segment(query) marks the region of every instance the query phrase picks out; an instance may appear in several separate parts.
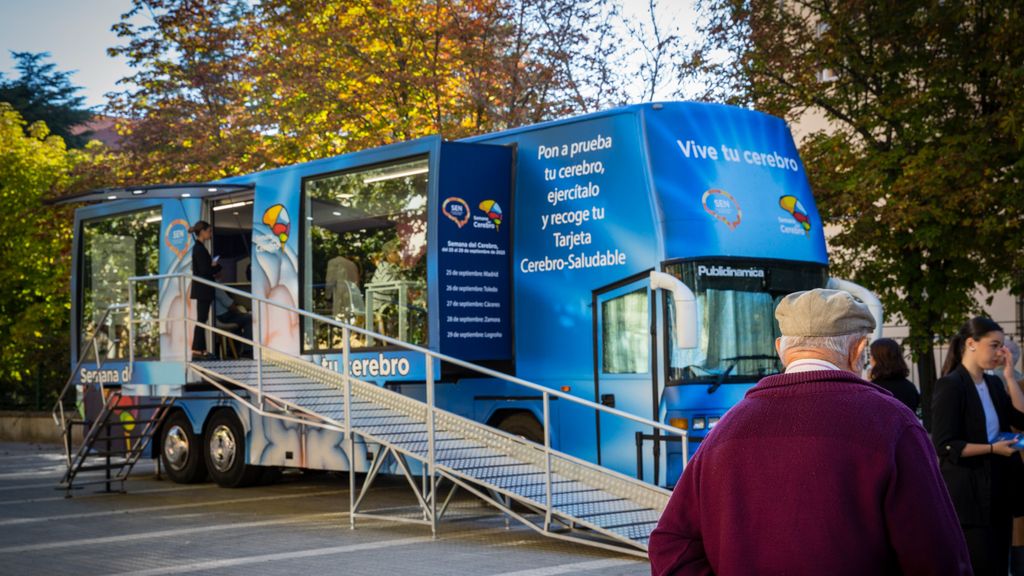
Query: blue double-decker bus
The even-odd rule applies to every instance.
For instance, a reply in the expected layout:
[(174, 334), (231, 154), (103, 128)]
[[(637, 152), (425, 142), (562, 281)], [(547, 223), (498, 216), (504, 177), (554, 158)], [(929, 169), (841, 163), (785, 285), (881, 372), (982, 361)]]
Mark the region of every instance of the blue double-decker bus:
[[(829, 277), (825, 237), (802, 162), (784, 121), (762, 113), (715, 104), (671, 102), (637, 105), (455, 141), (430, 137), (211, 182), (102, 190), (67, 199), (90, 203), (76, 210), (72, 314), (75, 381), (86, 412), (98, 410), (98, 384), (122, 386), (124, 412), (147, 397), (174, 395), (174, 411), (152, 443), (170, 477), (187, 483), (205, 474), (201, 454), (209, 445), (211, 415), (235, 420), (243, 435), (237, 466), (340, 470), (369, 463), (345, 457), (341, 434), (247, 411), (232, 397), (180, 370), (195, 345), (189, 324), (171, 319), (196, 315), (184, 283), (168, 279), (191, 270), (192, 225), (202, 218), (215, 229), (210, 248), (220, 264), (216, 327), (243, 336), (243, 342), (208, 333), (208, 348), (224, 359), (252, 357), (244, 338), (341, 372), (348, 347), (348, 374), (416, 398), (424, 397), (425, 364), (374, 334), (417, 345), (575, 396), (687, 430), (692, 451), (718, 420), (759, 379), (782, 369), (775, 351), (774, 305), (786, 293), (834, 284), (876, 303), (865, 289)], [(674, 484), (683, 466), (683, 446), (657, 430), (568, 402), (552, 401), (550, 411), (552, 448), (664, 487)], [(543, 440), (541, 396), (497, 378), (486, 378), (441, 361), (436, 368), (436, 406), (539, 442)], [(348, 331), (287, 310), (295, 307), (366, 331)], [(240, 292), (279, 303), (256, 314)], [(91, 342), (97, 362), (77, 362)], [(129, 287), (131, 277), (168, 277)], [(213, 478), (229, 486), (240, 476), (223, 474)], [(131, 301), (132, 315), (110, 306)]]

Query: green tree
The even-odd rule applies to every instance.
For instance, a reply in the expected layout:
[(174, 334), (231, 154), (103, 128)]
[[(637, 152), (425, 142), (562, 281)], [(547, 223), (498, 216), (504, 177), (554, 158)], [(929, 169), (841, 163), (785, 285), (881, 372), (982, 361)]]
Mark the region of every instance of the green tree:
[(55, 63), (44, 62), (50, 57), (49, 53), (11, 52), (20, 76), (16, 79), (8, 79), (0, 72), (0, 102), (9, 102), (30, 125), (38, 121), (45, 121), (50, 132), (62, 138), (68, 146), (79, 148), (84, 147), (88, 139), (88, 134), (73, 135), (71, 129), (88, 121), (93, 117), (93, 112), (84, 106), (85, 98), (77, 93), (82, 89), (70, 82), (71, 72), (56, 70)]
[(260, 127), (252, 125), (249, 102), (252, 80), (248, 75), (251, 5), (246, 0), (133, 0), (132, 7), (112, 29), (125, 44), (107, 50), (110, 56), (125, 58), (135, 73), (119, 81), (126, 89), (109, 95), (109, 112), (119, 118), (118, 130), (122, 137), (123, 184), (200, 181), (218, 178), (258, 168), (266, 162), (252, 143), (259, 141)]
[(38, 407), (51, 405), (67, 374), (69, 351), (68, 339), (70, 307), (68, 284), (70, 272), (71, 209), (43, 205), (43, 200), (66, 189), (72, 181), (71, 169), (85, 157), (81, 152), (67, 150), (62, 139), (50, 133), (43, 121), (29, 124), (7, 103), (0, 103), (0, 200), (8, 216), (0, 230), (0, 403), (10, 406)]
[(1020, 295), (1024, 289), (1024, 73), (1024, 4), (1010, 0), (982, 1), (835, 2), (827, 0), (805, 0), (798, 2), (710, 0), (702, 7), (709, 16), (702, 26), (706, 41), (697, 51), (684, 72), (707, 83), (704, 97), (748, 104), (794, 121), (809, 111), (825, 114), (830, 127), (807, 138), (800, 146), (823, 217), (840, 231), (830, 239), (834, 270), (854, 278), (879, 293), (889, 316), (901, 319), (910, 326), (909, 340), (924, 387), (935, 381), (934, 348), (937, 338), (946, 339), (969, 315), (980, 311), (975, 292), (1008, 288)]

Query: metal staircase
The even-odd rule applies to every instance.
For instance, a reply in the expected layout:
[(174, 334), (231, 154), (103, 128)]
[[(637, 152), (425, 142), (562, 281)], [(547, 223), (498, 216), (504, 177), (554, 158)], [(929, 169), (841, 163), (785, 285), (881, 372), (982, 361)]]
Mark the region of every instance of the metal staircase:
[[(118, 481), (121, 485), (119, 491), (124, 491), (124, 484), (135, 465), (145, 452), (174, 402), (174, 398), (161, 398), (150, 404), (134, 404), (121, 408), (120, 403), (124, 397), (119, 390), (111, 390), (97, 419), (89, 426), (82, 443), (76, 452), (68, 458), (69, 466), (60, 482), (69, 497), (74, 487), (89, 484), (106, 484), (106, 491), (112, 491), (112, 484)], [(140, 420), (129, 417), (125, 418), (128, 409), (151, 414)], [(80, 473), (103, 472), (102, 478), (85, 477), (79, 478)]]
[[(254, 301), (254, 340), (248, 340), (206, 324), (208, 330), (253, 346), (255, 359), (194, 361), (187, 364), (190, 372), (260, 415), (343, 432), (349, 456), (356, 455), (356, 443), (376, 448), (363, 484), (357, 489), (355, 466), (349, 466), (351, 527), (360, 518), (383, 516), (363, 509), (365, 496), (382, 470), (405, 475), (421, 510), (421, 517), (384, 516), (391, 519), (428, 525), (435, 534), (456, 490), (465, 490), (527, 526), (547, 536), (646, 557), (647, 540), (670, 496), (669, 491), (551, 449), (550, 416), (551, 398), (571, 402), (646, 425), (679, 438), (686, 458), (686, 432), (678, 429), (368, 331), (214, 283), (217, 288)], [(476, 373), (530, 389), (542, 398), (544, 443), (535, 443), (435, 407), (434, 397), (436, 361), (452, 364)], [(277, 307), (300, 316), (333, 325), (342, 331), (344, 347), (340, 373), (304, 359), (262, 345), (259, 319), (268, 307)], [(419, 401), (348, 374), (351, 332), (422, 354), (425, 370), (426, 402)], [(152, 281), (176, 276), (133, 278), (137, 281)], [(438, 490), (447, 482), (447, 495)]]
[[(85, 358), (93, 351), (97, 369), (102, 367), (102, 358), (98, 352), (96, 334), (89, 340), (57, 401), (52, 413), (64, 441), (66, 470), (58, 486), (65, 489), (65, 496), (70, 497), (74, 488), (92, 484), (105, 484), (106, 492), (111, 492), (113, 483), (120, 483), (120, 491), (124, 492), (124, 484), (135, 465), (144, 454), (174, 402), (173, 398), (151, 399), (151, 403), (122, 405), (123, 396), (119, 388), (100, 388), (106, 401), (95, 420), (79, 419), (65, 412), (64, 405), (68, 393), (73, 390), (74, 377)], [(97, 325), (103, 326), (112, 312), (128, 308), (123, 305), (114, 305), (104, 311)], [(79, 425), (85, 430), (82, 442), (75, 450), (72, 429)], [(148, 415), (137, 421), (131, 411)], [(102, 472), (101, 478), (87, 473)]]

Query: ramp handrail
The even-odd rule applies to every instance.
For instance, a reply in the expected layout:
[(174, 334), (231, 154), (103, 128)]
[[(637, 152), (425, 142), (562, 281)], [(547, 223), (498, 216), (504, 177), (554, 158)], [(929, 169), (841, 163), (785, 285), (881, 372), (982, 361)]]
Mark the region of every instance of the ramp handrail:
[[(182, 278), (208, 285), (228, 293), (246, 298), (318, 321), (383, 341), (387, 343), (483, 374), (597, 410), (627, 419), (685, 437), (689, 434), (682, 429), (571, 395), (558, 390), (539, 385), (504, 373), (405, 342), (324, 316), (264, 298), (221, 284), (187, 274), (170, 274), (129, 277), (129, 282), (144, 282), (160, 280)], [(684, 443), (684, 457), (686, 452), (686, 444)], [(196, 320), (189, 319), (193, 324)]]
[[(129, 339), (134, 341), (134, 324), (155, 320), (135, 320), (133, 312), (136, 282), (168, 281), (178, 280), (183, 302), (182, 318), (169, 319), (155, 318), (156, 322), (182, 321), (186, 342), (189, 326), (199, 326), (224, 335), (211, 321), (208, 325), (189, 317), (186, 296), (186, 281), (198, 282), (254, 302), (252, 346), (256, 369), (256, 391), (258, 411), (264, 413), (263, 364), (266, 349), (272, 363), (281, 354), (305, 362), (309, 360), (285, 351), (269, 348), (264, 344), (262, 328), (264, 305), (340, 328), (343, 336), (340, 382), (344, 393), (343, 414), (349, 453), (355, 454), (355, 438), (350, 409), (356, 380), (350, 374), (351, 334), (359, 334), (425, 356), (425, 393), (426, 456), (423, 461), (426, 470), (423, 495), (420, 501), (424, 509), (425, 521), (436, 535), (438, 517), (436, 493), (439, 474), (437, 459), (436, 435), (438, 418), (448, 421), (452, 415), (436, 407), (434, 361), (445, 362), (539, 393), (542, 399), (543, 439), (536, 446), (541, 453), (535, 462), (544, 472), (544, 533), (553, 533), (554, 498), (553, 475), (558, 473), (554, 459), (572, 466), (582, 466), (586, 469), (599, 468), (594, 464), (564, 453), (554, 451), (551, 446), (550, 402), (553, 397), (606, 414), (619, 417), (677, 436), (680, 440), (683, 467), (688, 459), (688, 432), (682, 429), (581, 398), (412, 344), (328, 317), (270, 300), (235, 288), (183, 273), (133, 277), (129, 277)], [(650, 508), (659, 509), (667, 503), (669, 493), (663, 489), (612, 470), (600, 469), (610, 483), (600, 482), (607, 489), (623, 494), (632, 494)], [(350, 489), (350, 524), (354, 529), (357, 509), (356, 491)], [(134, 372), (134, 346), (129, 346), (129, 371)], [(349, 466), (350, 481), (354, 487), (355, 466)], [(186, 353), (183, 361), (187, 369), (191, 366)]]

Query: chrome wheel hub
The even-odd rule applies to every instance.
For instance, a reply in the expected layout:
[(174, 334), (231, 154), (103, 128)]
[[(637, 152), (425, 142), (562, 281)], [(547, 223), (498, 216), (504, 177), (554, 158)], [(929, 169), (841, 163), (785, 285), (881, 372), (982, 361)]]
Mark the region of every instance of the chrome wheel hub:
[(237, 443), (232, 431), (227, 425), (219, 425), (212, 432), (210, 436), (209, 447), (210, 461), (213, 467), (219, 472), (226, 472), (230, 470), (235, 461), (237, 453)]
[(164, 452), (167, 466), (175, 470), (182, 470), (186, 465), (188, 460), (190, 447), (187, 433), (179, 425), (174, 425), (168, 431), (164, 439)]

